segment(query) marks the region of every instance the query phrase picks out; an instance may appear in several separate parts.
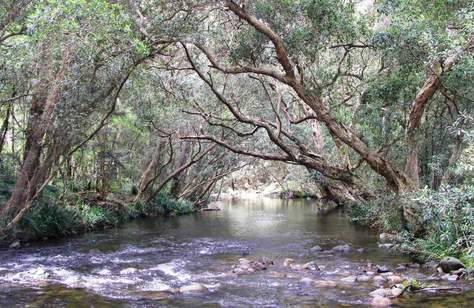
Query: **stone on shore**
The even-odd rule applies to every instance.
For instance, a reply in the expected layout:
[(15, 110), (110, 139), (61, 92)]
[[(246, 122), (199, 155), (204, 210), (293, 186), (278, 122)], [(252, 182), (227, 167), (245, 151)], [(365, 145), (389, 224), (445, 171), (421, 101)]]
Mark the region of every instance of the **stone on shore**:
[(445, 273), (450, 273), (451, 271), (455, 271), (465, 267), (465, 266), (459, 259), (452, 257), (445, 257), (439, 262), (438, 267)]

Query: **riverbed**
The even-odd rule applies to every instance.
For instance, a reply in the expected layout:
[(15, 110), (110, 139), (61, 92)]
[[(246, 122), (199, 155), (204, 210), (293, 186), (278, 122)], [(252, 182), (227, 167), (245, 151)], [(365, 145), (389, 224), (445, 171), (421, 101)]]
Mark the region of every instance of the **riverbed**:
[[(36, 243), (18, 250), (0, 250), (0, 307), (20, 306), (38, 307), (51, 306), (84, 307), (283, 307), (296, 306), (367, 306), (371, 301), (370, 292), (381, 287), (390, 287), (390, 282), (372, 280), (351, 282), (344, 278), (365, 274), (372, 266), (385, 266), (396, 276), (415, 279), (439, 286), (457, 286), (463, 289), (462, 294), (440, 294), (407, 295), (392, 302), (397, 307), (471, 307), (474, 302), (473, 283), (469, 281), (445, 281), (431, 268), (418, 267), (405, 257), (379, 245), (378, 235), (373, 231), (351, 224), (342, 210), (326, 212), (320, 203), (307, 200), (294, 201), (270, 199), (219, 202), (220, 211), (203, 212), (185, 216), (142, 219), (114, 228), (52, 242)], [(235, 266), (239, 264), (239, 259), (256, 260), (263, 257), (274, 262), (265, 269), (247, 273), (235, 273)], [(320, 270), (300, 269), (282, 265), (286, 258), (291, 258), (298, 264), (314, 261)], [(180, 292), (176, 290), (193, 284), (198, 284), (204, 288), (195, 292)], [(334, 246), (350, 244), (350, 252), (333, 251)]]

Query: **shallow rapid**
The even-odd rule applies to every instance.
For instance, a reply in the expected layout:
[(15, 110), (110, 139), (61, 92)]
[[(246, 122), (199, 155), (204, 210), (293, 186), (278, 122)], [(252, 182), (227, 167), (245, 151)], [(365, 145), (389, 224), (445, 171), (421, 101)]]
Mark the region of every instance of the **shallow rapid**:
[[(395, 301), (392, 305), (403, 307), (445, 306), (470, 307), (474, 302), (473, 283), (468, 281), (443, 282), (433, 270), (413, 266), (408, 259), (378, 245), (378, 236), (370, 230), (351, 224), (340, 209), (325, 214), (320, 204), (310, 201), (290, 201), (264, 199), (248, 201), (227, 201), (219, 205), (221, 211), (203, 212), (187, 216), (149, 219), (140, 220), (115, 228), (54, 242), (32, 244), (19, 250), (0, 250), (0, 307), (16, 306), (127, 307), (157, 306), (182, 307), (210, 306), (215, 307), (253, 307), (324, 306), (367, 306), (370, 301), (369, 293), (381, 286), (389, 287), (390, 282), (376, 282), (372, 280), (352, 282), (346, 278), (363, 273), (371, 263), (386, 267), (401, 277), (408, 277), (440, 285), (455, 285), (467, 291), (459, 295), (451, 294), (411, 295)], [(242, 274), (231, 273), (241, 258), (255, 260), (261, 257), (271, 259), (275, 263), (264, 270)], [(288, 257), (301, 264), (314, 260), (320, 270), (300, 270), (284, 266), (283, 262)], [(350, 252), (335, 252), (331, 247), (347, 244), (351, 246)], [(176, 292), (194, 284), (202, 287), (194, 292)], [(320, 245), (321, 250), (313, 248)]]

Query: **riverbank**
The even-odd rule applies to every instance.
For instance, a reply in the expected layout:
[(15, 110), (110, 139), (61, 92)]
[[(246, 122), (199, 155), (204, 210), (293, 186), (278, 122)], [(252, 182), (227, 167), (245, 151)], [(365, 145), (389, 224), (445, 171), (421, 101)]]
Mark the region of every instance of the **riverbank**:
[(96, 194), (71, 195), (65, 200), (60, 201), (53, 187), (48, 187), (30, 210), (23, 217), (16, 228), (7, 238), (0, 242), (0, 245), (15, 248), (21, 247), (22, 243), (70, 236), (99, 229), (110, 228), (129, 221), (140, 218), (170, 215), (180, 215), (192, 213), (197, 209), (191, 203), (175, 199), (165, 194), (159, 194), (152, 202), (133, 201), (134, 196), (118, 195), (100, 196)]
[[(467, 185), (455, 188), (445, 187), (437, 191), (423, 189), (401, 197), (392, 196), (380, 197), (369, 202), (357, 204), (348, 207), (348, 213), (352, 222), (372, 228), (384, 233), (393, 234), (392, 239), (395, 248), (420, 262), (438, 261), (445, 257), (457, 257), (469, 268), (474, 268), (474, 190), (472, 186)], [(404, 212), (408, 219), (403, 219), (402, 208)]]

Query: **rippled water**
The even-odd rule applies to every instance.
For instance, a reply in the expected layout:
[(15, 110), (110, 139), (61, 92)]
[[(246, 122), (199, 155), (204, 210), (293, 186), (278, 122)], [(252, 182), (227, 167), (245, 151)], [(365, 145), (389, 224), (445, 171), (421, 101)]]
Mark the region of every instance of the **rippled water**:
[[(0, 252), (0, 307), (17, 306), (115, 307), (126, 306), (247, 307), (251, 306), (272, 307), (305, 306), (365, 306), (370, 302), (369, 292), (380, 287), (372, 281), (352, 284), (340, 281), (346, 276), (360, 274), (368, 262), (394, 267), (401, 263), (410, 262), (405, 258), (378, 247), (377, 235), (366, 229), (350, 224), (341, 210), (323, 214), (316, 203), (308, 201), (287, 201), (264, 199), (249, 201), (229, 202), (220, 205), (222, 211), (201, 213), (188, 216), (140, 220), (120, 227), (47, 244), (36, 244), (18, 251), (6, 250)], [(463, 295), (412, 296), (394, 303), (395, 307), (474, 307), (474, 293), (466, 291)], [(250, 259), (265, 256), (274, 260), (275, 264), (266, 270), (244, 275), (231, 274), (232, 268), (243, 255)], [(410, 269), (398, 275), (425, 280), (434, 280), (437, 285), (457, 285), (469, 291), (474, 287), (470, 282), (443, 283), (432, 270)], [(284, 258), (293, 258), (298, 263), (316, 261), (322, 271), (296, 271), (282, 265)], [(205, 285), (209, 291), (188, 294), (163, 292), (170, 288), (178, 288), (195, 282)], [(348, 254), (334, 253), (328, 249), (344, 243), (350, 243), (355, 249)], [(310, 249), (317, 244), (324, 250), (316, 253)], [(335, 286), (323, 286), (326, 281), (334, 282)]]

